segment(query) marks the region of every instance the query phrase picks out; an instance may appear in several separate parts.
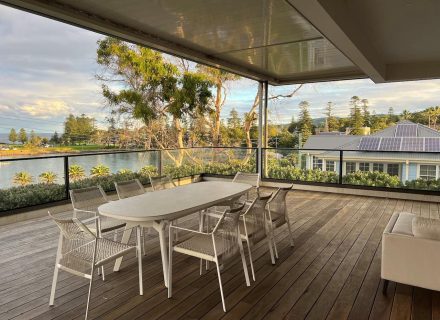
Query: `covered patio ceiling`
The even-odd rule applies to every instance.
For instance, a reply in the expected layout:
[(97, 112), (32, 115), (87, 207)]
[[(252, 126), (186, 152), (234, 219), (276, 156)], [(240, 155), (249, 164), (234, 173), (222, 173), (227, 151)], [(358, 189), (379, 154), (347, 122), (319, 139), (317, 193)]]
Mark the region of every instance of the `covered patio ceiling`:
[(440, 11), (440, 2), (436, 0), (275, 0), (224, 0), (220, 1), (206, 0), (185, 1), (179, 0), (106, 0), (56, 0), (0, 0), (4, 4), (119, 38), (202, 63), (218, 67), (257, 80), (266, 81), (274, 85), (359, 78), (370, 78), (376, 83), (407, 80), (440, 78), (440, 20), (437, 16)]

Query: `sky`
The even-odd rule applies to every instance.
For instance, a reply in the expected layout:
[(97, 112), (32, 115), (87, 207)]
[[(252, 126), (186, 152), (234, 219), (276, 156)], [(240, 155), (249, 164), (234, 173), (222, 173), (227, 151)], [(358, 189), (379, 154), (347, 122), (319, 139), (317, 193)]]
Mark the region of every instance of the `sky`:
[[(95, 118), (98, 125), (103, 127), (108, 113), (104, 106), (99, 83), (93, 76), (101, 71), (96, 61), (96, 42), (104, 36), (92, 32), (0, 5), (0, 133), (7, 133), (11, 128), (33, 130), (38, 133), (61, 132), (64, 119), (70, 112), (77, 115), (84, 113)], [(393, 107), (396, 113), (400, 113), (404, 108), (414, 112), (430, 106), (440, 105), (440, 80), (417, 81), (383, 84), (375, 84), (368, 79), (308, 84), (304, 85), (294, 98), (273, 100), (268, 104), (271, 123), (285, 123), (298, 116), (298, 103), (304, 100), (309, 101), (312, 117), (322, 117), (326, 103), (331, 100), (335, 105), (335, 115), (346, 116), (349, 110), (348, 103), (351, 96), (355, 95), (369, 100), (371, 111), (378, 113), (387, 113), (389, 107)], [(227, 85), (227, 99), (221, 115), (226, 118), (233, 107), (241, 114), (245, 113), (251, 106), (257, 90), (257, 82), (242, 78)], [(270, 95), (291, 92), (296, 86), (270, 87)]]

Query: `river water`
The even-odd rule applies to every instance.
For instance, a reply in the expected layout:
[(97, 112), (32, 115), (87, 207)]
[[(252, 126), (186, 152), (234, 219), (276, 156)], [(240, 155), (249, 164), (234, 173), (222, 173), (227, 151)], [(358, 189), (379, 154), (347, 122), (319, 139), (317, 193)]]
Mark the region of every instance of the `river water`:
[[(144, 152), (122, 153), (82, 156), (69, 156), (69, 165), (76, 164), (82, 166), (85, 171), (86, 175), (90, 175), (90, 170), (95, 166), (101, 164), (108, 166), (111, 172), (115, 174), (118, 170), (125, 169), (129, 169), (133, 171), (138, 171), (143, 167), (147, 165), (157, 166), (159, 161), (159, 153), (154, 150), (149, 152)], [(33, 178), (33, 183), (38, 183), (40, 174), (47, 171), (55, 172), (58, 176), (58, 182), (63, 184), (64, 178), (64, 160), (62, 157), (58, 158), (42, 159), (36, 158), (29, 160), (5, 161), (0, 162), (0, 188), (2, 189), (14, 186), (13, 180), (14, 176), (17, 172), (24, 171), (30, 174)]]

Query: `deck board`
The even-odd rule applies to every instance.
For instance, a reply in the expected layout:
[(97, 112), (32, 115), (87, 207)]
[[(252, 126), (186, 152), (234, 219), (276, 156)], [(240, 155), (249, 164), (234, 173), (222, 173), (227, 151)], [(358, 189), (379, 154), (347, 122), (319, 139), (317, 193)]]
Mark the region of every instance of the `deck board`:
[[(394, 212), (407, 211), (426, 217), (439, 218), (439, 204), (422, 202), (303, 191), (294, 191), (288, 195), (288, 204), (295, 244), (292, 249), (287, 229), (284, 225), (276, 233), (279, 256), (275, 266), (271, 264), (266, 243), (260, 242), (253, 247), (254, 265), (257, 279), (246, 288), (240, 260), (235, 261), (222, 270), (222, 280), (228, 313), (222, 311), (217, 276), (213, 266), (200, 277), (198, 271), (199, 263), (197, 259), (178, 254), (174, 256), (173, 298), (169, 300), (164, 287), (158, 240), (154, 233), (147, 236), (147, 254), (143, 259), (144, 296), (138, 296), (137, 260), (133, 254), (125, 258), (120, 272), (112, 273), (112, 264), (106, 265), (106, 282), (98, 278), (94, 283), (90, 314), (92, 319), (273, 319), (440, 319), (440, 293), (390, 282), (386, 296), (382, 294), (383, 282), (380, 278), (381, 234), (390, 217)], [(83, 319), (88, 284), (86, 280), (60, 271), (55, 307), (48, 307), (48, 301), (58, 238), (58, 229), (48, 218), (44, 217), (0, 227), (0, 240), (2, 244), (0, 255), (0, 319)], [(192, 215), (178, 222), (187, 227), (196, 227), (197, 215)]]

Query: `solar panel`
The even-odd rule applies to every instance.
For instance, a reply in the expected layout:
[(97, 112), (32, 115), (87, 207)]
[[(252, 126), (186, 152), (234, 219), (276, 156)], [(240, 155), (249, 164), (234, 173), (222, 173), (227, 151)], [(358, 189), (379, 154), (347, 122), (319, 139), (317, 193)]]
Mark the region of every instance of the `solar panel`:
[(417, 125), (413, 124), (408, 124), (406, 125), (397, 125), (395, 136), (398, 137), (417, 137)]
[(381, 137), (362, 137), (359, 146), (359, 150), (374, 151), (378, 149)]
[(410, 138), (402, 138), (402, 142), (400, 151), (423, 151), (424, 149), (424, 138), (412, 137)]
[(400, 151), (400, 147), (402, 138), (392, 137), (384, 137), (381, 139), (381, 143), (379, 149), (379, 150), (384, 151)]
[(425, 140), (425, 151), (430, 152), (440, 152), (440, 138), (436, 137), (426, 137)]

